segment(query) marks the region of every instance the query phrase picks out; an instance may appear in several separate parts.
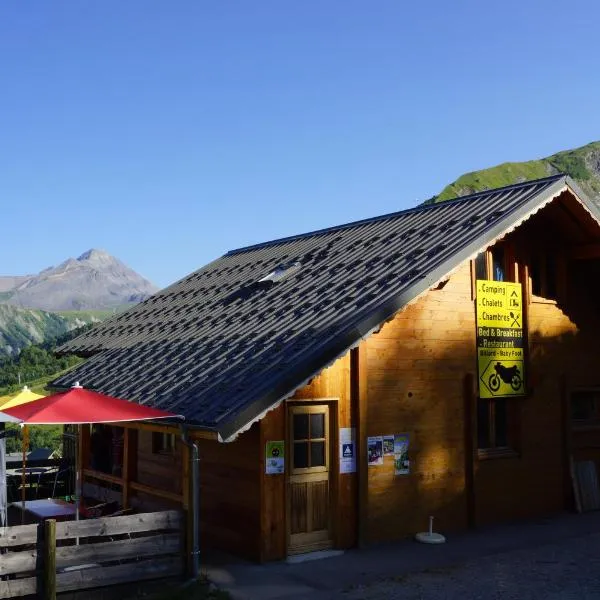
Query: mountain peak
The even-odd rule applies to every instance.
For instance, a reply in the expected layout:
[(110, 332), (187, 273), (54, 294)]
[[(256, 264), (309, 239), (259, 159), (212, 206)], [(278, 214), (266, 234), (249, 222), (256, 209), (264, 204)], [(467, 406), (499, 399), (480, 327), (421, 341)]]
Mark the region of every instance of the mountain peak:
[(69, 258), (56, 267), (47, 268), (37, 275), (24, 278), (12, 278), (16, 281), (6, 282), (5, 289), (12, 282), (12, 288), (6, 290), (4, 302), (26, 308), (34, 308), (50, 311), (108, 309), (138, 302), (145, 299), (158, 290), (154, 285), (104, 250), (93, 248), (80, 255), (77, 259)]
[(77, 259), (78, 262), (89, 261), (98, 261), (115, 260), (114, 257), (104, 250), (100, 249), (93, 248), (80, 255)]

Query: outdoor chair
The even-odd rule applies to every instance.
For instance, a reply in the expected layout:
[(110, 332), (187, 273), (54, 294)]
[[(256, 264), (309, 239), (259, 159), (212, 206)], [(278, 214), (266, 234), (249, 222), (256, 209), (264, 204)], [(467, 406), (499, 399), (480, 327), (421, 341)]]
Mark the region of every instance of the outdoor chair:
[(38, 473), (27, 473), (25, 479), (25, 483), (22, 482), (21, 478), (18, 479), (19, 483), (18, 485), (19, 499), (25, 490), (25, 500), (33, 500), (38, 498), (38, 494), (40, 485), (41, 477), (41, 472)]
[(58, 474), (58, 470), (53, 469), (46, 472), (40, 474), (39, 483), (37, 493), (37, 498), (50, 498), (54, 496), (56, 485), (56, 479)]
[(67, 466), (59, 469), (54, 476), (54, 481), (52, 489), (52, 493), (51, 497), (56, 499), (58, 493), (60, 497), (66, 496), (68, 489), (68, 483), (70, 479), (71, 466)]

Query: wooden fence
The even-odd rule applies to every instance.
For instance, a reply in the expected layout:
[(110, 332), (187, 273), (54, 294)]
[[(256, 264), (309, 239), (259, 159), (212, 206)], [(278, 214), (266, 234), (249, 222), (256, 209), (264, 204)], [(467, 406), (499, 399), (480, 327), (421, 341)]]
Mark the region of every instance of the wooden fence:
[(0, 599), (36, 595), (40, 598), (53, 598), (57, 592), (73, 591), (158, 578), (182, 576), (184, 569), (184, 530), (182, 513), (178, 511), (153, 512), (78, 521), (57, 522), (50, 520), (38, 525), (28, 525), (0, 528)]

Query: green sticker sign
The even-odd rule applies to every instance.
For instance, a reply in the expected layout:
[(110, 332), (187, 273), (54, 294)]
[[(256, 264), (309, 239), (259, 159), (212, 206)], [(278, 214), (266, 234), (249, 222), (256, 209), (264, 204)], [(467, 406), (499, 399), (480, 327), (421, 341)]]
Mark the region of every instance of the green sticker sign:
[(280, 474), (284, 473), (285, 467), (285, 445), (284, 441), (266, 441), (265, 468), (266, 474)]

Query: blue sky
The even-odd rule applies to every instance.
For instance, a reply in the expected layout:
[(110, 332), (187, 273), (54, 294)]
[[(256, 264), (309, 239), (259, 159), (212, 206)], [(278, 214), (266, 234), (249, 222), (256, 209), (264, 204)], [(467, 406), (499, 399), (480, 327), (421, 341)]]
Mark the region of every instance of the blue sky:
[(177, 0), (29, 1), (5, 0), (0, 5), (0, 193), (3, 219), (0, 275), (35, 272), (96, 246), (107, 250), (159, 285), (166, 285), (233, 248), (409, 207), (435, 194), (462, 173), (510, 160), (528, 160), (600, 139), (600, 85), (597, 42), (598, 2), (422, 2), (334, 0)]

